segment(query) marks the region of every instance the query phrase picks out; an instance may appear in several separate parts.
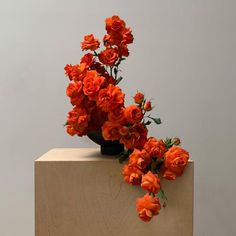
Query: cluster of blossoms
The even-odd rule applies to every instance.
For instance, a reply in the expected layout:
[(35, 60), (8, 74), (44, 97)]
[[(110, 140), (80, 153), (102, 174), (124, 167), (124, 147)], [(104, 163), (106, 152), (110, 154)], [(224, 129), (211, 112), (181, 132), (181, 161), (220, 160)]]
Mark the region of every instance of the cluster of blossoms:
[(173, 180), (177, 177), (181, 176), (188, 162), (189, 156), (188, 152), (179, 146), (180, 140), (177, 138), (163, 140), (152, 137), (148, 137), (148, 131), (147, 126), (154, 122), (157, 124), (161, 123), (160, 119), (151, 116), (150, 112), (153, 108), (151, 102), (147, 100), (142, 93), (137, 92), (134, 97), (134, 104), (125, 107), (125, 96), (118, 84), (123, 79), (119, 74), (119, 66), (124, 59), (129, 56), (129, 51), (127, 46), (133, 42), (133, 36), (131, 30), (126, 25), (124, 21), (117, 16), (113, 16), (105, 20), (107, 34), (103, 37), (103, 43), (104, 49), (99, 52), (101, 43), (95, 38), (93, 34), (86, 35), (81, 45), (82, 50), (90, 50), (90, 52), (85, 54), (81, 59), (80, 64), (72, 65), (66, 65), (64, 69), (70, 81), (65, 93), (69, 97), (73, 108), (68, 114), (66, 125), (68, 134), (82, 136), (95, 131), (101, 132), (105, 140), (114, 141), (118, 141), (125, 146), (125, 150), (120, 156), (120, 163), (128, 159), (128, 163), (123, 166), (123, 175), (126, 182), (133, 185), (140, 185), (147, 193), (144, 197), (137, 199), (136, 207), (139, 217), (144, 221), (150, 221), (153, 216), (158, 214), (166, 199), (160, 181), (160, 176), (169, 180)]
[(106, 29), (107, 33), (104, 37), (103, 42), (105, 49), (98, 53), (96, 50), (100, 47), (100, 43), (98, 39), (95, 38), (93, 34), (86, 35), (81, 45), (82, 50), (90, 50), (91, 52), (84, 55), (81, 59), (80, 64), (73, 65), (67, 64), (64, 69), (66, 74), (71, 81), (67, 88), (66, 93), (74, 107), (68, 114), (68, 118), (66, 123), (67, 127), (67, 132), (71, 135), (83, 136), (92, 131), (100, 130), (106, 120), (112, 121), (112, 115), (109, 115), (110, 111), (115, 113), (124, 107), (124, 99), (125, 95), (117, 85), (122, 78), (123, 77), (118, 77), (119, 65), (129, 54), (127, 45), (133, 42), (133, 36), (130, 29), (126, 27), (125, 22), (117, 16), (113, 16), (113, 17), (106, 19)]

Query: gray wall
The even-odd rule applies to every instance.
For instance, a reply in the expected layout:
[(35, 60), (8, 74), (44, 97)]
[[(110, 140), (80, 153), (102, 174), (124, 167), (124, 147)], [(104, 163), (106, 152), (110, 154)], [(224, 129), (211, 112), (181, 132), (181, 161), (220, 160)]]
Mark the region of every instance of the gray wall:
[(81, 56), (80, 42), (84, 34), (93, 33), (100, 38), (104, 33), (104, 18), (118, 13), (133, 29), (135, 43), (130, 47), (131, 55), (122, 67), (125, 79), (121, 84), (127, 94), (128, 102), (137, 90), (141, 90), (148, 96), (154, 99), (156, 106), (154, 113), (159, 115), (163, 121), (163, 125), (158, 127), (153, 126), (150, 132), (153, 135), (162, 137), (179, 135), (182, 139), (184, 147), (189, 150), (195, 163), (195, 236), (236, 236), (236, 228), (233, 220), (236, 216), (236, 206), (235, 201), (236, 189), (234, 168), (236, 164), (235, 147), (235, 130), (236, 111), (235, 107), (236, 41), (236, 2), (228, 0), (214, 1), (209, 0), (149, 1), (106, 0), (92, 1), (7, 0), (0, 0), (0, 106), (1, 110), (0, 123), (0, 158), (0, 236), (32, 236), (34, 231), (34, 210), (33, 161), (43, 153), (54, 147), (82, 147), (94, 145), (86, 138), (70, 138), (62, 127), (67, 112), (71, 107), (65, 95), (65, 88), (68, 82), (64, 75), (63, 68), (66, 63), (78, 63)]

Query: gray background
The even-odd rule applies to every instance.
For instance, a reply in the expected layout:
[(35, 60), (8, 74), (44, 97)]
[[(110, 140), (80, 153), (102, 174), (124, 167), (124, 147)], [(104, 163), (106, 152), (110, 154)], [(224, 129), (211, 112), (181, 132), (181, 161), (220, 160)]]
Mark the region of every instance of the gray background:
[(132, 27), (136, 42), (130, 47), (131, 55), (122, 67), (125, 79), (120, 85), (124, 88), (128, 102), (137, 90), (143, 91), (148, 97), (153, 98), (156, 107), (153, 113), (161, 117), (164, 125), (151, 127), (150, 134), (161, 137), (180, 135), (184, 147), (189, 150), (195, 163), (195, 236), (236, 236), (235, 222), (236, 214), (235, 197), (236, 193), (235, 174), (234, 168), (236, 163), (235, 148), (235, 130), (236, 111), (235, 107), (236, 41), (236, 1), (223, 0), (219, 1), (202, 0), (156, 1), (132, 1), (118, 0), (83, 1), (15, 0), (0, 0), (0, 7), (0, 107), (1, 111), (0, 124), (0, 236), (32, 236), (34, 232), (34, 207), (33, 162), (39, 156), (54, 147), (86, 147), (94, 145), (86, 138), (73, 138), (67, 135), (62, 127), (67, 112), (71, 107), (65, 95), (65, 88), (68, 82), (64, 75), (63, 67), (67, 63), (78, 63), (81, 57), (80, 42), (84, 34), (93, 33), (100, 38), (104, 33), (104, 18), (117, 13), (126, 20), (128, 25)]

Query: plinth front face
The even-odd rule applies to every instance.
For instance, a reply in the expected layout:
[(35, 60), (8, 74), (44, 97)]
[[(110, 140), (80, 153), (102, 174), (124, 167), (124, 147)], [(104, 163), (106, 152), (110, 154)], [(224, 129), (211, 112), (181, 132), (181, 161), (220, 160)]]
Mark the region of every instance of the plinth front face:
[(153, 236), (193, 236), (193, 163), (190, 162), (183, 176), (174, 181), (162, 180), (162, 185), (168, 199), (168, 204), (166, 208), (161, 210), (160, 214), (153, 218), (152, 222), (146, 223), (142, 222), (137, 216), (135, 209), (135, 199), (144, 195), (143, 190), (139, 187), (134, 187), (127, 184), (123, 181), (121, 171), (122, 165), (119, 164), (117, 159), (109, 157), (102, 157), (99, 153), (98, 149), (53, 149), (40, 158), (35, 163), (35, 210), (36, 220), (35, 224), (36, 236), (134, 236), (144, 235)]

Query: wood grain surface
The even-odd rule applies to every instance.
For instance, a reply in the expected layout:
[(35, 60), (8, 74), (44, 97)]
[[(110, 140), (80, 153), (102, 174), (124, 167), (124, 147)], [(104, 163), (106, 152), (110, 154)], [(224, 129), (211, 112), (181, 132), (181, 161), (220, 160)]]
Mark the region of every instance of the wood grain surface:
[(162, 186), (166, 193), (168, 200), (168, 204), (166, 208), (161, 210), (160, 214), (149, 223), (142, 222), (137, 216), (135, 208), (135, 199), (144, 195), (146, 193), (139, 187), (135, 187), (127, 184), (123, 181), (121, 173), (122, 165), (118, 163), (117, 159), (113, 157), (101, 156), (98, 149), (90, 148), (83, 148), (81, 149), (53, 149), (35, 161), (35, 236), (42, 236), (142, 236), (193, 236), (193, 212), (194, 164), (191, 160), (183, 176), (174, 181), (162, 180)]

